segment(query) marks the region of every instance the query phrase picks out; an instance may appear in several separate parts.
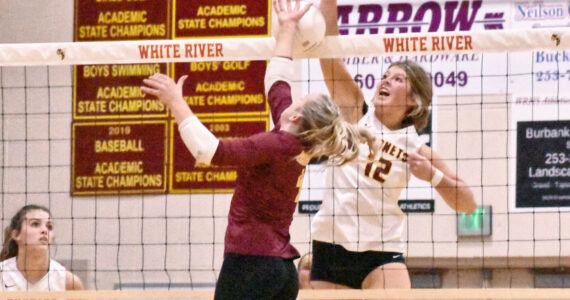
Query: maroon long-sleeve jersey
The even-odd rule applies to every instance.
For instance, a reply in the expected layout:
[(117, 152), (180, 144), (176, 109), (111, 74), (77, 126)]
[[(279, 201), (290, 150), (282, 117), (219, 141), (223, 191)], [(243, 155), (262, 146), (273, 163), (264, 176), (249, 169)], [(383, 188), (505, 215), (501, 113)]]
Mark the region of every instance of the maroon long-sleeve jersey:
[(237, 165), (237, 177), (235, 190), (231, 203), (226, 232), (224, 254), (231, 253), (247, 255), (273, 256), (287, 258), (294, 258), (299, 257), (299, 253), (290, 243), (290, 236), (289, 231), (296, 205), (297, 196), (300, 191), (305, 167), (296, 161), (296, 156), (302, 152), (303, 148), (298, 137), (280, 130), (280, 118), (283, 111), (292, 104), (291, 92), (289, 84), (283, 81), (276, 81), (268, 92), (268, 98), (275, 127), (272, 131), (256, 134), (246, 138), (221, 141), (212, 160), (212, 164), (219, 165)]

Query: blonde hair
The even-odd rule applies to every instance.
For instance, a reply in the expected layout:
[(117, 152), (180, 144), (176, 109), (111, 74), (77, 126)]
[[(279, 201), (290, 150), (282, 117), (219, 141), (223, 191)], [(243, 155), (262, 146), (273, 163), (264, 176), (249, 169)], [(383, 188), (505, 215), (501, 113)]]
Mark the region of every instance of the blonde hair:
[(413, 99), (416, 105), (406, 116), (402, 123), (402, 127), (414, 125), (417, 131), (419, 131), (426, 127), (429, 119), (429, 107), (431, 103), (433, 94), (431, 81), (429, 76), (424, 69), (415, 62), (406, 60), (392, 63), (389, 68), (393, 66), (398, 66), (404, 70), (411, 85), (411, 91)]
[(4, 240), (3, 247), (0, 253), (0, 262), (7, 259), (18, 255), (18, 246), (16, 242), (12, 238), (12, 232), (15, 231), (19, 233), (22, 228), (22, 224), (28, 212), (36, 210), (40, 210), (46, 212), (51, 216), (50, 211), (45, 207), (38, 205), (26, 205), (19, 210), (12, 218), (9, 226), (5, 228), (4, 236)]
[(366, 142), (370, 149), (370, 156), (373, 157), (375, 152), (373, 145), (375, 141), (374, 135), (366, 129), (349, 123), (344, 120), (337, 105), (327, 96), (319, 93), (314, 99), (307, 101), (303, 107), (299, 109), (303, 119), (301, 123), (298, 135), (300, 136), (301, 142), (306, 148), (305, 153), (311, 157), (321, 158), (322, 157), (329, 157), (328, 164), (341, 165), (354, 159), (358, 156), (359, 150), (359, 146), (362, 142)]

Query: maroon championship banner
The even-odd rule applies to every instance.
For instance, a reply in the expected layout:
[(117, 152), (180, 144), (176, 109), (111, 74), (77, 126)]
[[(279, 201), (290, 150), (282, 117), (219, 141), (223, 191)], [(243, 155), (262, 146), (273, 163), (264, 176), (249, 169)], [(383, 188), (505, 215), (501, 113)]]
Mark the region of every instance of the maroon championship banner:
[(74, 36), (74, 41), (101, 41), (124, 40), (137, 40), (170, 39), (171, 1), (167, 0), (128, 1), (98, 0), (75, 0), (75, 12), (74, 23), (75, 27)]
[[(143, 79), (155, 73), (166, 73), (167, 69), (166, 64), (150, 63), (149, 64), (95, 65), (79, 65), (74, 67), (74, 83), (73, 114), (74, 120), (101, 118), (118, 119), (144, 117), (166, 117), (166, 109), (159, 103), (142, 93), (140, 89)], [(150, 40), (155, 39), (170, 39), (171, 12), (171, 0), (137, 1), (75, 0), (74, 41)]]
[[(122, 64), (78, 65), (74, 67), (72, 170), (71, 195), (165, 193), (167, 185), (166, 163), (167, 159), (168, 114), (166, 108), (153, 97), (144, 94), (141, 90), (142, 80), (155, 73), (167, 73), (167, 63), (146, 63), (144, 64)], [(103, 0), (75, 0), (74, 40), (79, 42), (141, 40), (162, 40), (171, 38), (172, 0), (119, 1)], [(158, 120), (142, 121), (151, 117)]]
[[(235, 168), (195, 166), (195, 161), (179, 137), (176, 124), (164, 106), (152, 96), (143, 94), (141, 87), (144, 78), (156, 73), (168, 74), (177, 81), (184, 74), (189, 76), (183, 88), (184, 99), (197, 116), (207, 121), (206, 126), (219, 138), (245, 137), (269, 129), (269, 110), (263, 84), (267, 61), (217, 61), (213, 62), (141, 63), (75, 65), (73, 78), (72, 167), (71, 195), (131, 194), (175, 192), (233, 192), (236, 174)], [(236, 0), (209, 0), (205, 1), (183, 0), (75, 0), (74, 42), (157, 40), (155, 44), (139, 47), (140, 56), (177, 58), (183, 55), (222, 54), (221, 43), (194, 44), (183, 47), (163, 43), (167, 39), (229, 37), (270, 37), (270, 1)]]
[(188, 75), (183, 90), (184, 98), (194, 112), (200, 117), (209, 116), (217, 116), (221, 117), (230, 116), (249, 116), (263, 114), (268, 114), (269, 110), (264, 92), (264, 78), (266, 67), (266, 61), (218, 61), (214, 62), (203, 62), (181, 63), (174, 65), (174, 78), (177, 79), (184, 75)]
[(72, 196), (83, 195), (90, 195), (146, 193), (162, 193), (166, 191), (166, 160), (167, 121), (134, 121), (78, 123), (74, 123), (72, 129), (72, 161), (71, 192)]
[(259, 36), (270, 36), (269, 26), (271, 13), (270, 10), (270, 0), (204, 0), (198, 1), (190, 0), (173, 0), (175, 9), (174, 20), (173, 38), (220, 37)]
[[(170, 192), (175, 193), (195, 193), (232, 192), (234, 187), (237, 174), (236, 168), (228, 167), (207, 166), (197, 165), (195, 160), (183, 142), (178, 131), (178, 127), (176, 123), (172, 121), (171, 126), (171, 142), (170, 183)], [(251, 119), (223, 119), (207, 119), (201, 120), (205, 126), (221, 140), (225, 139), (246, 137), (269, 129), (269, 123), (268, 119), (253, 118)]]
[[(188, 75), (183, 90), (184, 98), (193, 111), (201, 118), (205, 125), (220, 139), (243, 137), (269, 130), (269, 110), (264, 92), (263, 82), (267, 61), (220, 61), (210, 62), (178, 63), (173, 65), (173, 78), (177, 79), (184, 75)], [(189, 1), (173, 0), (174, 12), (173, 39), (254, 36), (270, 36), (270, 1), (222, 0)], [(197, 165), (179, 135), (176, 123), (172, 122), (171, 133), (170, 193), (190, 193), (232, 192), (237, 174), (235, 168)]]
[(75, 66), (74, 79), (73, 111), (75, 120), (98, 118), (117, 119), (151, 117), (167, 117), (167, 109), (152, 96), (146, 95), (141, 91), (142, 80), (155, 73), (167, 73), (167, 64), (153, 63), (155, 64), (85, 65)]

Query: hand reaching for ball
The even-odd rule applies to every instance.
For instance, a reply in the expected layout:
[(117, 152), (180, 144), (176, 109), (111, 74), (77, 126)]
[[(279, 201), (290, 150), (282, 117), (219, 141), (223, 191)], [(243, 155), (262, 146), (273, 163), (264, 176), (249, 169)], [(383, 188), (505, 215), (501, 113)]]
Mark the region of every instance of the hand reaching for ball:
[(308, 51), (319, 45), (325, 36), (326, 26), (324, 18), (319, 9), (310, 2), (305, 0), (273, 0), (273, 6), (279, 22), (274, 24), (275, 32), (278, 32), (280, 26), (297, 26), (291, 30), (295, 30), (295, 35), (293, 47), (297, 53), (303, 53)]

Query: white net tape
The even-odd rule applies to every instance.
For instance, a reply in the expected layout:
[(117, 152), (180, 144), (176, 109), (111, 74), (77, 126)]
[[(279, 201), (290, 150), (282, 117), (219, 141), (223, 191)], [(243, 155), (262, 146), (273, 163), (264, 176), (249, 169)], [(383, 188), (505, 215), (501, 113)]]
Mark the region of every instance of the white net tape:
[[(265, 60), (271, 57), (275, 39), (271, 37), (258, 38), (197, 39), (144, 41), (44, 43), (0, 44), (0, 66), (51, 65), (170, 62), (215, 61), (236, 60)], [(419, 54), (491, 52), (538, 50), (560, 50), (570, 48), (570, 29), (566, 28), (550, 29), (510, 30), (503, 31), (415, 34), (408, 34), (404, 36), (385, 35), (333, 36), (325, 38), (320, 45), (304, 53), (295, 53), (297, 58), (324, 58), (414, 53)]]

